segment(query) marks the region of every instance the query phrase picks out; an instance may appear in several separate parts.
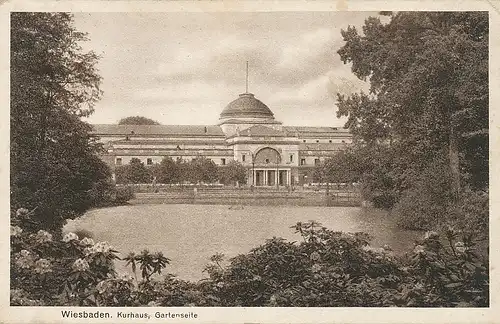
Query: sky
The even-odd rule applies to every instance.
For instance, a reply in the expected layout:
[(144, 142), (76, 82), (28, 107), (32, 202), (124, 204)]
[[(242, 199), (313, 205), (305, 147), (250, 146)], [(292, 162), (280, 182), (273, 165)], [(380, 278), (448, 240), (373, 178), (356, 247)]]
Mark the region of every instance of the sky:
[(74, 13), (75, 25), (78, 30), (88, 33), (90, 40), (83, 44), (84, 50), (92, 50), (102, 56), (97, 67), (103, 79), (101, 87), (105, 94), (95, 107), (95, 113), (87, 120), (92, 123), (116, 123), (120, 118), (139, 115), (153, 119), (163, 124), (198, 124), (213, 125), (218, 123), (219, 115), (226, 105), (245, 91), (246, 75), (246, 61), (249, 62), (249, 92), (253, 93), (273, 111), (276, 119), (290, 126), (343, 126), (345, 119), (336, 118), (336, 92), (349, 93), (368, 89), (368, 84), (357, 79), (336, 52), (344, 44), (340, 31), (350, 25), (357, 26), (360, 31), (366, 17), (377, 13), (363, 12), (303, 12), (139, 13)]

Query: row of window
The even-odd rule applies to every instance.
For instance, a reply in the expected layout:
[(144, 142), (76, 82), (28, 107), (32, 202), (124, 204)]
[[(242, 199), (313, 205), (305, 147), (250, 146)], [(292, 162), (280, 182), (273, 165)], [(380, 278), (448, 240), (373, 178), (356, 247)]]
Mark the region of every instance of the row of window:
[[(122, 158), (116, 158), (115, 161), (115, 165), (122, 165), (123, 163), (123, 162)], [(154, 163), (152, 158), (147, 158), (146, 161), (146, 165), (153, 165)], [(221, 159), (221, 164), (224, 165), (226, 165), (226, 159), (224, 158)]]
[[(306, 159), (304, 158), (302, 158), (300, 162), (300, 165), (306, 165)], [(319, 157), (318, 159), (317, 157), (314, 161), (314, 165), (319, 165), (320, 161)], [(265, 159), (265, 163), (267, 164), (271, 162), (270, 161), (269, 159)], [(293, 155), (290, 155), (290, 162), (293, 162)]]
[[(242, 162), (246, 162), (246, 154), (242, 154), (241, 157)], [(290, 154), (289, 158), (289, 162), (292, 163), (293, 163), (293, 156), (295, 155), (291, 154)], [(266, 159), (266, 163), (268, 163), (269, 159)]]
[[(122, 158), (116, 158), (115, 160), (115, 164), (118, 165), (122, 165), (123, 161)], [(146, 161), (146, 165), (153, 165), (153, 159), (151, 158), (147, 158)], [(304, 158), (303, 157), (300, 161), (300, 165), (306, 165), (306, 159)], [(225, 158), (221, 158), (221, 165), (226, 165), (226, 160)], [(317, 165), (320, 163), (320, 160), (321, 159), (317, 158), (314, 160), (314, 164)], [(290, 157), (290, 163), (294, 162), (293, 161), (293, 154), (291, 154)], [(245, 162), (245, 155), (242, 155), (242, 161)], [(265, 159), (265, 163), (270, 163), (270, 161), (269, 159)]]
[[(304, 159), (303, 157), (300, 161), (300, 165), (302, 166), (307, 164), (306, 161), (305, 157)], [(320, 161), (320, 159), (319, 158), (315, 158), (314, 163), (314, 165), (319, 165)]]
[[(303, 139), (303, 143), (307, 143), (307, 140), (305, 139)], [(320, 140), (317, 140), (314, 142), (319, 143), (320, 143)], [(346, 141), (344, 140), (342, 140), (341, 143), (346, 143)], [(330, 138), (329, 143), (333, 143), (333, 142)]]
[[(294, 159), (294, 155), (292, 154), (290, 154), (289, 157), (289, 163), (293, 163)], [(300, 165), (306, 165), (306, 159), (304, 158), (303, 157), (300, 161)], [(314, 161), (314, 164), (317, 165), (320, 163), (320, 159), (318, 158), (317, 157)], [(245, 155), (242, 155), (242, 162), (245, 162)], [(270, 161), (269, 159), (265, 159), (265, 163), (269, 163)], [(224, 162), (223, 164), (225, 164)]]

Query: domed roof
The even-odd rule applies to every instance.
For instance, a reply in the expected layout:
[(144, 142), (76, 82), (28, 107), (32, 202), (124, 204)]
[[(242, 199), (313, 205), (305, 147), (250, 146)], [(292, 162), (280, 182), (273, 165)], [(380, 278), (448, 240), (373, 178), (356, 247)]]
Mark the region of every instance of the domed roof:
[(274, 118), (274, 115), (270, 109), (262, 102), (254, 97), (254, 95), (250, 93), (244, 93), (239, 95), (239, 98), (238, 98), (227, 105), (220, 115), (220, 118), (233, 118), (238, 117), (242, 118), (246, 117), (263, 118)]

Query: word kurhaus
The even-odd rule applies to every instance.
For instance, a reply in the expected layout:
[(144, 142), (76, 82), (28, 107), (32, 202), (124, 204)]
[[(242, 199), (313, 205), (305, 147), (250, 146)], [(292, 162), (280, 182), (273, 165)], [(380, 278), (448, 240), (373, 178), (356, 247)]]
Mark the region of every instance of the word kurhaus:
[(110, 314), (111, 313), (98, 311), (94, 312), (80, 311), (82, 312), (65, 311), (61, 311), (61, 314), (63, 318), (90, 318), (88, 319), (95, 318), (111, 318)]
[(125, 312), (117, 312), (117, 317), (120, 318), (133, 318), (131, 319), (140, 318), (145, 318), (150, 319), (150, 315), (147, 313), (126, 312)]

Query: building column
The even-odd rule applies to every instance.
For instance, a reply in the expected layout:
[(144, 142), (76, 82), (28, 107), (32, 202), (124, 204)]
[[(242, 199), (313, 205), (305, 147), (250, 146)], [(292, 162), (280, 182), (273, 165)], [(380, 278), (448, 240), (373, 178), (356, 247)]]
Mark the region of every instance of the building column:
[(264, 170), (264, 179), (263, 183), (265, 187), (266, 186), (268, 185), (268, 174), (267, 170)]

